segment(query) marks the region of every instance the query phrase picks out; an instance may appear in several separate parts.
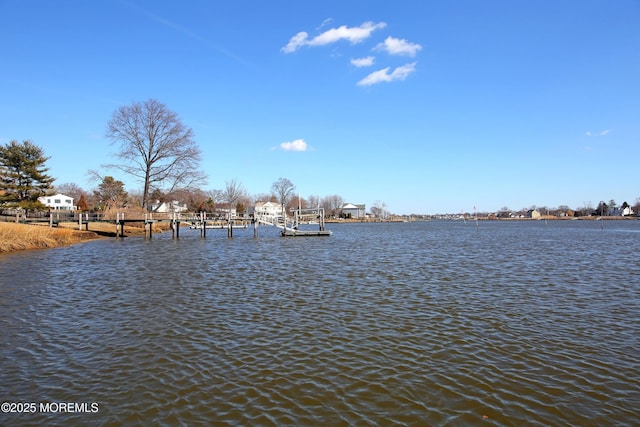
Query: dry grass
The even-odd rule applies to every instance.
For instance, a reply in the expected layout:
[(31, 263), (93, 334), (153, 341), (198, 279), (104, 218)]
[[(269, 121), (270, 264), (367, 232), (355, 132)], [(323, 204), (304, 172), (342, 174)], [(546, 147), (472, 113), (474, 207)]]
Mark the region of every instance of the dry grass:
[(56, 247), (69, 245), (88, 240), (95, 239), (99, 237), (96, 233), (62, 228), (51, 228), (47, 226), (29, 225), (10, 223), (0, 223), (0, 253), (24, 250)]

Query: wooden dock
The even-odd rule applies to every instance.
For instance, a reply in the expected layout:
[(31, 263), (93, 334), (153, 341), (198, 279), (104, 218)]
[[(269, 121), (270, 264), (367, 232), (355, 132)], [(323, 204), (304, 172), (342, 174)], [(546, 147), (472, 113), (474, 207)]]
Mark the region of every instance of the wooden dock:
[[(331, 231), (324, 228), (324, 209), (319, 207), (314, 209), (303, 209), (299, 208), (292, 211), (293, 215), (293, 220), (290, 227), (285, 220), (281, 233), (279, 234), (283, 237), (310, 237), (331, 236)], [(301, 229), (301, 225), (315, 223), (318, 225), (318, 230)]]
[[(298, 209), (292, 211), (292, 218), (282, 216), (246, 217), (208, 218), (205, 212), (194, 215), (184, 215), (176, 212), (165, 215), (145, 214), (143, 218), (125, 218), (125, 213), (116, 213), (116, 219), (105, 219), (99, 216), (91, 217), (87, 214), (78, 214), (77, 218), (71, 217), (66, 218), (51, 214), (47, 217), (31, 218), (22, 218), (16, 217), (16, 222), (49, 224), (50, 227), (55, 227), (64, 222), (76, 222), (80, 230), (89, 230), (89, 223), (103, 223), (114, 224), (116, 238), (125, 238), (125, 226), (138, 224), (144, 228), (144, 237), (153, 238), (154, 224), (168, 223), (172, 233), (172, 238), (179, 238), (181, 225), (189, 225), (189, 228), (200, 230), (200, 237), (205, 238), (208, 230), (227, 230), (227, 237), (232, 239), (234, 229), (246, 229), (253, 225), (253, 236), (258, 238), (258, 228), (259, 224), (280, 228), (282, 237), (323, 236), (331, 236), (332, 232), (324, 229), (324, 209)], [(318, 224), (318, 230), (313, 230), (301, 227), (309, 224)]]
[(281, 235), (284, 237), (301, 237), (322, 236), (331, 236), (332, 232), (329, 230), (301, 230), (286, 228), (281, 231)]

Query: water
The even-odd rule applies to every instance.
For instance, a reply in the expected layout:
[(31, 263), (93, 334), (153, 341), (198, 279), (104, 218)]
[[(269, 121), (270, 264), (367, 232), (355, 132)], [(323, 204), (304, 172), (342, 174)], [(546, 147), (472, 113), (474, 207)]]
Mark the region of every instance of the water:
[(234, 239), (227, 239), (225, 231), (209, 231), (205, 240), (195, 230), (183, 230), (178, 241), (169, 235), (96, 241), (70, 247), (0, 256), (0, 401), (45, 403), (76, 402), (79, 413), (62, 412), (60, 406), (36, 407), (35, 413), (0, 413), (0, 425), (196, 425), (496, 425), (500, 426), (633, 425), (638, 422), (640, 403), (640, 221), (555, 221), (470, 223), (437, 221), (393, 224), (329, 224), (333, 237), (280, 238), (274, 229), (263, 227), (255, 240), (251, 229), (234, 231)]

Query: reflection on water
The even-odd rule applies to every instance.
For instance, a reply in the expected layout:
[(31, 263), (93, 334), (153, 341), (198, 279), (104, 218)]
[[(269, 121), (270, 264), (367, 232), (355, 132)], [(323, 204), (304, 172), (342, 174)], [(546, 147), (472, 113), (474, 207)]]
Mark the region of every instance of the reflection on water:
[(279, 238), (275, 229), (261, 228), (259, 238), (253, 239), (253, 230), (238, 230), (230, 240), (224, 231), (200, 239), (198, 231), (183, 230), (179, 241), (160, 234), (149, 240), (132, 238), (91, 242), (67, 248), (0, 256), (0, 400), (20, 402), (98, 402), (98, 413), (0, 414), (0, 424), (192, 424), (200, 422), (245, 425), (464, 425), (486, 423), (494, 425), (630, 425), (636, 423), (640, 401), (640, 267), (639, 221), (606, 222), (603, 227), (592, 221), (538, 222), (429, 222), (394, 224), (331, 224), (334, 235), (327, 238)]

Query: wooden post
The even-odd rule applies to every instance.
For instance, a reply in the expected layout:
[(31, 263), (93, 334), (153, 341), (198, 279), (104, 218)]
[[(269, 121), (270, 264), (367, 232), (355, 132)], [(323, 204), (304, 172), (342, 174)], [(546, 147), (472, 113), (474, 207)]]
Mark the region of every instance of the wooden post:
[(228, 222), (228, 238), (232, 238), (232, 224), (230, 219)]
[(175, 239), (175, 212), (172, 212), (171, 218), (170, 222), (172, 231), (172, 239)]
[(49, 226), (52, 227), (53, 227), (53, 216), (50, 211), (49, 220)]
[(180, 223), (179, 219), (177, 220), (176, 221), (176, 227), (175, 225), (176, 231), (176, 238), (180, 239), (179, 238)]
[(125, 237), (124, 228), (124, 220), (125, 216), (124, 212), (122, 213), (121, 214), (121, 225), (120, 223), (121, 238), (123, 238)]
[(254, 227), (254, 238), (257, 238), (258, 236), (258, 220), (257, 222), (255, 218), (251, 221), (253, 221)]

